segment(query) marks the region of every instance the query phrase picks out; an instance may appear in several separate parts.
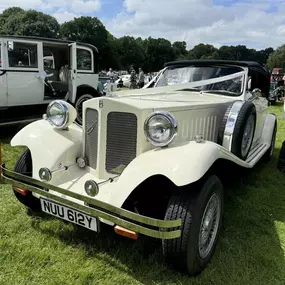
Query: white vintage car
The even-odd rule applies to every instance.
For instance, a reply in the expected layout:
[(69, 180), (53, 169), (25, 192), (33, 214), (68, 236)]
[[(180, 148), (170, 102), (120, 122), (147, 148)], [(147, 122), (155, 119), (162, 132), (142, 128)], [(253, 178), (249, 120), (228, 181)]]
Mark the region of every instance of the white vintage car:
[(265, 69), (255, 62), (217, 61), (188, 61), (170, 63), (167, 68), (173, 69), (180, 68), (180, 72), (175, 72), (170, 76), (174, 81), (184, 73), (189, 76), (184, 82), (167, 86), (167, 80), (158, 87), (114, 93), (108, 96), (85, 101), (83, 105), (83, 128), (73, 123), (77, 115), (75, 109), (64, 101), (57, 100), (50, 103), (43, 119), (30, 124), (17, 133), (11, 142), (11, 146), (26, 146), (27, 148), (17, 162), (13, 171), (2, 165), (2, 180), (13, 185), (13, 190), (18, 200), (29, 208), (35, 211), (43, 211), (47, 213), (98, 232), (102, 223), (110, 225), (116, 233), (136, 240), (139, 234), (161, 239), (165, 260), (179, 270), (194, 275), (202, 271), (210, 261), (220, 232), (224, 207), (224, 192), (222, 180), (225, 171), (234, 165), (245, 168), (253, 168), (261, 158), (271, 159), (273, 153), (277, 128), (276, 116), (267, 112), (268, 107), (269, 75)]
[(28, 37), (18, 36), (0, 36), (0, 125), (23, 121), (41, 117), (42, 113), (50, 102), (56, 99), (61, 99), (69, 102), (74, 106), (77, 111), (77, 123), (82, 124), (82, 103), (88, 99), (101, 96), (100, 92), (98, 92), (98, 52), (97, 48), (89, 44), (77, 43), (73, 42), (47, 38)]

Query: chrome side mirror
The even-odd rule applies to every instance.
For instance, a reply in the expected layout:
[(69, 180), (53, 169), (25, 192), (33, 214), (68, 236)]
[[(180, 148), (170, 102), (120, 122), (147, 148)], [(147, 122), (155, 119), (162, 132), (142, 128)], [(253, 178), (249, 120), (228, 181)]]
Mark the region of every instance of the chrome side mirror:
[(254, 88), (252, 92), (251, 92), (254, 97), (262, 97), (262, 93), (260, 89), (259, 88), (255, 88), (255, 90)]

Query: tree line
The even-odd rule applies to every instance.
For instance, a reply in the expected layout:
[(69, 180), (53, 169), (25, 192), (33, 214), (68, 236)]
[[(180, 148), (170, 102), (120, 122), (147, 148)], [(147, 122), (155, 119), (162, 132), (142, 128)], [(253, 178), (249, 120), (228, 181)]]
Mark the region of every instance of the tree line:
[(216, 49), (213, 45), (200, 43), (187, 51), (186, 41), (177, 41), (173, 43), (166, 39), (162, 38), (154, 38), (150, 37), (145, 39), (128, 36), (117, 38), (111, 34), (97, 17), (82, 16), (60, 25), (54, 17), (35, 10), (24, 10), (18, 7), (13, 7), (5, 10), (0, 15), (0, 35), (13, 35), (32, 36), (63, 39), (92, 44), (98, 48), (99, 52), (99, 66), (101, 70), (111, 68), (115, 69), (128, 70), (132, 65), (137, 70), (140, 66), (146, 72), (153, 71), (157, 71), (162, 68), (165, 62), (177, 60), (196, 59), (215, 59), (238, 60), (247, 60), (256, 61), (270, 69), (277, 67), (284, 67), (285, 61), (285, 44), (275, 50), (271, 47), (261, 50), (249, 49), (245, 45), (229, 46), (222, 46)]

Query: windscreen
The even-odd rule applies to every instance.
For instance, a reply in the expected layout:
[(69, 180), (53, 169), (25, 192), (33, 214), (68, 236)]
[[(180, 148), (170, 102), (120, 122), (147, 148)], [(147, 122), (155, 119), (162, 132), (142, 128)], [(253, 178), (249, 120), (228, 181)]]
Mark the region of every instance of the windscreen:
[(194, 89), (194, 88), (200, 91), (204, 91), (216, 93), (227, 93), (230, 95), (234, 95), (238, 96), (242, 93), (244, 80), (244, 74), (243, 69), (239, 67), (219, 66), (205, 66), (201, 67), (193, 66), (188, 66), (186, 67), (170, 67), (166, 69), (158, 79), (155, 87), (169, 86), (178, 84), (191, 83), (191, 88)]

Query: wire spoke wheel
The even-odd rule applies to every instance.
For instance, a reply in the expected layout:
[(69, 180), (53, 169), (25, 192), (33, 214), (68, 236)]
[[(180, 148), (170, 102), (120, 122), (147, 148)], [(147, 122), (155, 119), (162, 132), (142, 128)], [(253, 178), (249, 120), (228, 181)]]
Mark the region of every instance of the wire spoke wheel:
[(211, 250), (213, 245), (216, 238), (217, 233), (220, 221), (221, 211), (221, 206), (220, 199), (217, 193), (214, 193), (210, 198), (205, 209), (201, 223), (199, 235), (198, 248), (200, 257), (203, 259), (208, 255)]
[(246, 125), (244, 129), (242, 140), (241, 150), (242, 156), (246, 156), (251, 146), (252, 139), (254, 134), (254, 128), (255, 120), (253, 115), (251, 114), (248, 119)]

